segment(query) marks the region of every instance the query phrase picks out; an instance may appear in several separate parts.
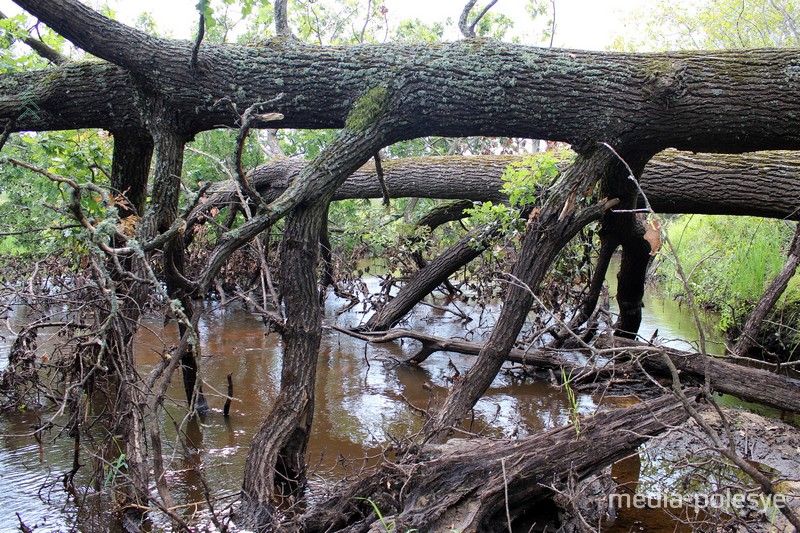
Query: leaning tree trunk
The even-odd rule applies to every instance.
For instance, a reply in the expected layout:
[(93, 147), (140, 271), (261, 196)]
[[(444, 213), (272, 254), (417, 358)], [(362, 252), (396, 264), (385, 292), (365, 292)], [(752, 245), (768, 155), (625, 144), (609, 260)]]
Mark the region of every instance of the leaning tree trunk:
[(280, 391), (270, 412), (251, 443), (246, 460), (242, 492), (242, 508), (239, 516), (240, 524), (260, 530), (267, 530), (275, 519), (275, 504), (283, 498), (294, 498), (302, 495), (305, 485), (305, 455), (314, 412), (314, 392), (321, 334), (321, 308), (316, 273), (319, 257), (319, 238), (334, 190), (351, 174), (390, 140), (383, 134), (389, 129), (381, 119), (391, 103), (386, 99), (377, 112), (373, 111), (367, 122), (346, 129), (317, 157), (306, 168), (295, 185), (300, 189), (290, 189), (286, 196), (303, 193), (302, 187), (316, 183), (320, 185), (311, 201), (299, 203), (291, 210), (287, 219), (281, 251), (281, 292), (285, 305), (286, 321), (280, 328), (284, 343)]
[(314, 413), (314, 389), (318, 354), (321, 337), (321, 317), (316, 272), (320, 233), (327, 210), (327, 205), (314, 204), (308, 207), (297, 209), (287, 219), (281, 251), (281, 289), (285, 306), (286, 322), (281, 329), (283, 344), (283, 361), (280, 392), (267, 418), (251, 443), (246, 462), (242, 492), (244, 507), (241, 513), (244, 523), (261, 529), (272, 522), (272, 503), (276, 497), (295, 497), (301, 494), (305, 485), (305, 454)]
[(601, 177), (626, 176), (626, 170), (608, 150), (600, 149), (589, 155), (580, 155), (560, 179), (558, 187), (553, 191), (538, 215), (529, 220), (517, 261), (506, 281), (508, 285), (500, 315), (475, 364), (454, 387), (441, 407), (426, 425), (425, 432), (427, 441), (440, 442), (446, 439), (453, 426), (459, 422), (480, 398), (496, 376), (527, 318), (534, 296), (550, 265), (564, 245), (588, 223), (599, 218), (607, 209), (615, 205), (616, 201), (607, 201), (584, 208), (579, 206), (588, 193), (593, 191)]
[(386, 305), (373, 315), (361, 329), (368, 331), (380, 331), (388, 329), (394, 326), (408, 314), (414, 306), (437, 287), (443, 283), (456, 271), (481, 255), (498, 231), (496, 226), (490, 225), (475, 228), (469, 231), (457, 242), (451, 246), (424, 267), (414, 273), (409, 281), (405, 283), (397, 295), (390, 300)]

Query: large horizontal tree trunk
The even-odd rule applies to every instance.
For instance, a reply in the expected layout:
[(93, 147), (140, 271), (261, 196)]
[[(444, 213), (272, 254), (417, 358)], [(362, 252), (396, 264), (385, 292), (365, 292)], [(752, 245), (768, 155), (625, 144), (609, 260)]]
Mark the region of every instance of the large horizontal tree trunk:
[[(653, 157), (645, 167), (641, 180), (642, 188), (656, 212), (665, 213), (749, 215), (800, 220), (795, 198), (800, 197), (800, 156), (794, 152), (778, 151), (743, 154), (704, 154), (667, 150)], [(522, 160), (522, 156), (492, 155), (406, 158), (382, 161), (385, 182), (391, 198), (413, 197), (501, 202), (507, 201), (507, 196), (500, 191), (503, 184), (501, 177), (508, 164)], [(250, 172), (249, 177), (256, 189), (269, 201), (278, 197), (307, 164), (301, 159), (285, 158), (257, 167)], [(381, 198), (382, 192), (373, 163), (368, 163), (349, 177), (335, 193), (334, 200)], [(212, 189), (213, 199), (201, 207), (203, 211), (239, 201), (232, 181), (222, 181)]]
[[(393, 114), (404, 125), (402, 137), (491, 135), (550, 139), (568, 142), (584, 152), (603, 140), (614, 146), (636, 145), (653, 153), (668, 146), (695, 151), (737, 152), (764, 149), (796, 149), (800, 144), (800, 89), (796, 51), (771, 49), (681, 53), (639, 54), (546, 49), (475, 39), (443, 44), (391, 44), (344, 47), (315, 47), (284, 39), (269, 41), (259, 46), (203, 44), (199, 52), (199, 69), (192, 68), (192, 43), (154, 37), (106, 19), (75, 0), (15, 0), (21, 6), (80, 47), (116, 65), (80, 62), (37, 72), (4, 76), (0, 82), (0, 121), (17, 117), (28, 102), (35, 101), (39, 113), (19, 117), (16, 131), (96, 127), (117, 130), (138, 124), (136, 86), (145, 85), (150, 93), (162, 95), (175, 114), (180, 130), (187, 134), (236, 123), (239, 117), (232, 109), (244, 110), (257, 102), (272, 101), (268, 110), (281, 113), (285, 119), (268, 123), (271, 128), (343, 128), (355, 103), (372, 89), (382, 88), (400, 102)], [(136, 77), (136, 83), (117, 67), (124, 67)]]
[(579, 435), (572, 424), (523, 439), (493, 443), (479, 442), (457, 453), (439, 455), (422, 453), (422, 458), (412, 458), (385, 465), (375, 474), (344, 489), (333, 497), (314, 506), (303, 516), (302, 529), (308, 533), (327, 531), (366, 531), (377, 518), (368, 504), (358, 498), (370, 498), (379, 508), (387, 521), (395, 521), (395, 530), (486, 532), (508, 530), (505, 510), (507, 489), (507, 503), (512, 520), (538, 501), (553, 496), (550, 485), (566, 481), (571, 474), (581, 479), (630, 454), (648, 438), (686, 420), (688, 415), (675, 397), (669, 396), (628, 408), (611, 411), (581, 420)]

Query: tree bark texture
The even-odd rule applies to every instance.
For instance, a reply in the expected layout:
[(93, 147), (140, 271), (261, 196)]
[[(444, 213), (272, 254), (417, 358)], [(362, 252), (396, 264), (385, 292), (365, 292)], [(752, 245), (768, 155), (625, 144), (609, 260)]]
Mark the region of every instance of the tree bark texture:
[(305, 453), (313, 419), (316, 370), (321, 334), (321, 307), (316, 275), (319, 256), (319, 239), (333, 192), (353, 170), (364, 164), (385, 141), (379, 121), (362, 131), (343, 130), (331, 144), (307, 167), (305, 176), (310, 176), (310, 181), (292, 183), (296, 187), (308, 187), (322, 179), (313, 202), (299, 202), (289, 210), (281, 252), (281, 290), (285, 307), (286, 318), (282, 333), (284, 344), (280, 392), (269, 414), (251, 443), (246, 462), (242, 491), (243, 501), (242, 518), (245, 524), (259, 530), (266, 530), (271, 522), (276, 496), (298, 497), (305, 487)]
[[(800, 220), (800, 210), (795, 198), (800, 197), (800, 156), (793, 152), (773, 151), (744, 154), (706, 154), (665, 150), (653, 157), (645, 166), (640, 183), (654, 210), (659, 213), (716, 214), (759, 216)], [(507, 165), (521, 160), (521, 156), (454, 156), (408, 158), (382, 161), (386, 185), (392, 198), (413, 197), (501, 202), (507, 201), (507, 196), (499, 191), (503, 184), (501, 177)], [(269, 202), (278, 197), (306, 165), (306, 161), (285, 157), (253, 169), (248, 176), (259, 193)], [(334, 200), (366, 198), (381, 198), (381, 189), (372, 163), (368, 163), (353, 173), (335, 193)], [(202, 206), (202, 211), (239, 201), (231, 182), (225, 181), (213, 187), (210, 201)]]
[(571, 238), (587, 224), (601, 216), (611, 205), (598, 204), (592, 207), (582, 208), (578, 205), (581, 198), (594, 189), (600, 179), (626, 171), (609, 151), (595, 151), (591, 156), (579, 156), (561, 178), (558, 188), (551, 192), (540, 213), (529, 221), (517, 260), (508, 279), (508, 286), (504, 298), (504, 304), (496, 323), (476, 362), (452, 391), (435, 415), (425, 426), (426, 439), (437, 443), (445, 440), (451, 428), (461, 420), (489, 386), (505, 360), (523, 325), (533, 302), (533, 293), (537, 290), (555, 256)]
[[(290, 212), (288, 232), (297, 239), (297, 266), (304, 265), (292, 293), (298, 302), (314, 302), (286, 314), (289, 340), (314, 329), (310, 339), (285, 350), (284, 375), (292, 384), (281, 391), (274, 413), (290, 410), (286, 418), (272, 417), (260, 430), (250, 450), (244, 487), (245, 504), (255, 502), (257, 515), (268, 508), (274, 482), (272, 467), (284, 457), (283, 473), (292, 474), (313, 409), (313, 371), (297, 366), (315, 360), (319, 334), (317, 297), (311, 298), (319, 230), (317, 211), (329, 201), (333, 190), (380, 148), (400, 140), (429, 135), (457, 136), (488, 135), (557, 140), (571, 143), (580, 156), (566, 173), (537, 218), (530, 221), (501, 315), (475, 366), (453, 391), (428, 431), (441, 439), (483, 393), (503, 361), (525, 320), (534, 292), (556, 254), (575, 233), (613, 204), (581, 205), (603, 175), (611, 182), (626, 180), (627, 174), (608, 152), (598, 153), (598, 142), (607, 142), (640, 171), (647, 158), (668, 146), (695, 151), (730, 152), (800, 148), (800, 61), (795, 50), (759, 50), (649, 54), (599, 53), (535, 48), (477, 39), (445, 44), (375, 45), (319, 48), (279, 38), (254, 46), (204, 44), (194, 64), (191, 43), (154, 37), (106, 19), (76, 0), (14, 0), (79, 47), (113, 64), (82, 62), (34, 73), (5, 76), (0, 81), (0, 121), (9, 122), (32, 99), (42, 113), (19, 118), (17, 131), (96, 127), (117, 131), (146, 126), (161, 147), (160, 134), (189, 137), (196, 132), (237, 123), (240, 110), (265, 101), (262, 111), (282, 113), (284, 119), (267, 125), (272, 128), (345, 128), (339, 139), (306, 167), (283, 195), (243, 225), (221, 237), (206, 270), (194, 286), (203, 294), (230, 253)], [(167, 187), (163, 195), (154, 195), (160, 232), (178, 191)], [(180, 175), (157, 165), (153, 191)], [(166, 113), (153, 114), (145, 107), (155, 100)], [(313, 241), (314, 253), (301, 251)]]
[(671, 377), (670, 371), (663, 359), (663, 354), (667, 354), (682, 376), (691, 376), (702, 381), (709, 378), (712, 391), (734, 395), (744, 400), (774, 407), (781, 410), (794, 413), (800, 412), (800, 380), (759, 369), (747, 367), (697, 353), (684, 352), (670, 348), (651, 346), (624, 338), (616, 337), (612, 339), (601, 337), (595, 342), (598, 348), (625, 347), (632, 348), (629, 356), (638, 360), (647, 371), (660, 376)]
[(481, 442), (457, 453), (428, 456), (407, 459), (385, 465), (374, 475), (347, 487), (333, 497), (310, 509), (303, 517), (302, 529), (308, 533), (327, 531), (366, 531), (377, 518), (366, 503), (357, 499), (367, 497), (374, 501), (388, 521), (395, 520), (395, 530), (444, 531), (481, 532), (508, 531), (505, 510), (505, 487), (512, 520), (536, 502), (553, 496), (550, 486), (566, 480), (572, 474), (581, 479), (630, 454), (645, 440), (687, 420), (688, 414), (673, 396), (667, 396), (632, 407), (614, 410), (581, 420), (579, 436), (571, 424), (516, 441), (486, 443)]
[(539, 138), (569, 142), (581, 152), (592, 148), (599, 139), (615, 146), (634, 144), (654, 153), (669, 146), (695, 151), (738, 152), (765, 149), (796, 149), (800, 143), (800, 64), (795, 51), (770, 49), (680, 53), (640, 54), (545, 49), (475, 39), (443, 44), (394, 44), (320, 48), (280, 38), (255, 46), (205, 44), (200, 50), (199, 73), (191, 69), (192, 42), (156, 38), (106, 19), (74, 0), (17, 0), (18, 4), (82, 48), (114, 64), (80, 62), (33, 73), (5, 76), (0, 82), (0, 119), (9, 120), (32, 97), (42, 111), (39, 118), (26, 116), (16, 125), (17, 131), (93, 127), (115, 130), (140, 124), (135, 87), (130, 77), (116, 66), (125, 67), (151, 93), (160, 95), (173, 110), (180, 130), (190, 134), (234, 123), (239, 116), (231, 108), (246, 109), (254, 103), (275, 99), (269, 110), (285, 115), (282, 121), (268, 123), (271, 128), (341, 128), (357, 100), (375, 86), (384, 88), (401, 103), (394, 115), (407, 126), (403, 139), (428, 135), (460, 136), (485, 135)]
[(280, 392), (263, 424), (251, 443), (247, 457), (242, 489), (243, 503), (243, 517), (256, 519), (250, 526), (264, 529), (271, 521), (276, 488), (280, 497), (297, 497), (305, 487), (305, 452), (313, 418), (316, 365), (321, 337), (321, 317), (316, 272), (320, 233), (327, 208), (323, 205), (312, 205), (294, 211), (287, 219), (281, 254), (281, 287), (287, 318), (281, 335), (284, 343)]
[(154, 146), (152, 137), (146, 131), (132, 130), (113, 131), (114, 145), (114, 150), (112, 162), (112, 175), (111, 186), (114, 192), (127, 200), (127, 205), (118, 206), (121, 218), (133, 215), (140, 217), (144, 215), (146, 207), (148, 177)]
[[(118, 457), (122, 446), (130, 487), (120, 486), (126, 504), (131, 504), (128, 514), (138, 514), (137, 506), (147, 506), (150, 480), (146, 438), (146, 415), (143, 409), (147, 402), (139, 377), (133, 346), (133, 339), (138, 328), (141, 315), (149, 297), (149, 289), (145, 284), (130, 280), (129, 272), (138, 277), (143, 277), (144, 266), (140, 257), (121, 258), (116, 264), (109, 260), (108, 264), (114, 284), (114, 297), (117, 302), (115, 314), (113, 308), (104, 314), (113, 321), (106, 331), (104, 342), (113, 372), (107, 376), (108, 393), (117, 403), (109, 409), (112, 416), (112, 434), (122, 436), (119, 443), (110, 443), (104, 452), (111, 457)], [(128, 131), (118, 133), (114, 138), (111, 184), (116, 190), (124, 194), (130, 205), (120, 206), (120, 216), (141, 214), (145, 198), (147, 180), (153, 148), (152, 140), (145, 133)], [(116, 265), (125, 270), (121, 272)]]
[(453, 245), (412, 275), (408, 282), (404, 284), (399, 293), (383, 307), (369, 318), (366, 324), (361, 329), (368, 331), (381, 331), (391, 328), (406, 316), (416, 304), (437, 287), (446, 281), (453, 273), (481, 255), (499, 229), (492, 226), (481, 226), (469, 231)]

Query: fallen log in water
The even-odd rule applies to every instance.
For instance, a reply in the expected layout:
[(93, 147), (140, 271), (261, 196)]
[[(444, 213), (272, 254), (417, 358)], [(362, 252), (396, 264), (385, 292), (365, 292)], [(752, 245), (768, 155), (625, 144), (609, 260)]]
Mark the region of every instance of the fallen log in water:
[(581, 419), (579, 431), (571, 424), (518, 440), (467, 442), (456, 451), (449, 451), (451, 444), (424, 448), (422, 453), (407, 457), (398, 463), (386, 463), (370, 476), (345, 487), (307, 511), (301, 518), (301, 530), (307, 532), (338, 531), (368, 531), (372, 523), (379, 521), (371, 504), (379, 509), (387, 523), (393, 521), (395, 530), (487, 532), (508, 530), (507, 516), (513, 521), (538, 502), (553, 496), (552, 486), (565, 482), (571, 476), (583, 479), (631, 453), (649, 438), (685, 421), (688, 415), (675, 396), (667, 395), (655, 400)]
[[(625, 354), (627, 359), (635, 359), (651, 374), (671, 378), (670, 371), (663, 357), (668, 355), (678, 370), (684, 375), (703, 382), (708, 371), (712, 390), (736, 396), (744, 400), (761, 404), (790, 412), (800, 412), (800, 380), (765, 370), (748, 367), (695, 353), (651, 345), (617, 337), (600, 336), (595, 342), (594, 346), (600, 354), (610, 359), (614, 355), (615, 367), (619, 371), (619, 356)], [(393, 329), (386, 332), (356, 333), (345, 329), (335, 327), (336, 330), (372, 343), (382, 343), (404, 338), (410, 338), (422, 342), (422, 349), (405, 362), (419, 364), (436, 351), (448, 351), (470, 355), (477, 355), (481, 348), (480, 344), (454, 339), (442, 338), (404, 329)], [(566, 359), (563, 352), (547, 350), (529, 350), (512, 349), (507, 357), (508, 361), (546, 369), (571, 369), (573, 378), (604, 374), (611, 371), (611, 363), (588, 368), (578, 361)]]
[(618, 337), (601, 336), (594, 342), (597, 348), (631, 348), (630, 356), (636, 358), (649, 373), (662, 376), (670, 376), (670, 370), (664, 359), (667, 354), (675, 366), (683, 376), (689, 376), (702, 381), (709, 378), (712, 391), (734, 395), (744, 400), (774, 407), (781, 410), (795, 413), (800, 412), (800, 380), (768, 371), (732, 363), (717, 358), (670, 348), (654, 346)]
[[(382, 344), (405, 338), (413, 339), (423, 344), (420, 349), (414, 356), (402, 362), (415, 365), (421, 364), (432, 354), (439, 351), (446, 351), (470, 355), (478, 355), (482, 347), (481, 344), (450, 338), (442, 338), (411, 330), (396, 328), (387, 331), (373, 332), (359, 332), (335, 326), (331, 326), (334, 330), (373, 344)], [(507, 361), (548, 369), (575, 368), (584, 368), (584, 363), (566, 360), (558, 351), (542, 350), (527, 351), (513, 348), (507, 356)]]

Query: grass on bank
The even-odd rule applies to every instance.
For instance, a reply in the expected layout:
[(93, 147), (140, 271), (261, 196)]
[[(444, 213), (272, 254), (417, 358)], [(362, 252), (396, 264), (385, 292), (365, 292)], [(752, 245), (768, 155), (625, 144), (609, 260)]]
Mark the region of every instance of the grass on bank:
[[(700, 306), (719, 312), (719, 328), (729, 334), (736, 334), (767, 287), (781, 269), (786, 259), (786, 251), (794, 232), (795, 222), (750, 217), (707, 215), (682, 215), (670, 221), (667, 229)], [(800, 340), (800, 277), (796, 274), (768, 320), (772, 321), (770, 334), (778, 333), (786, 347), (796, 346)], [(667, 293), (677, 298), (684, 296), (684, 288), (676, 274), (674, 264), (669, 258), (660, 257), (656, 271)]]

